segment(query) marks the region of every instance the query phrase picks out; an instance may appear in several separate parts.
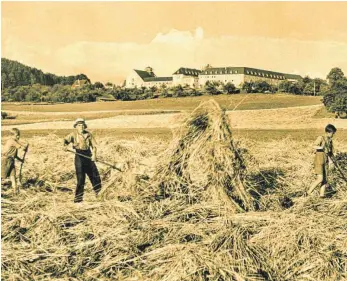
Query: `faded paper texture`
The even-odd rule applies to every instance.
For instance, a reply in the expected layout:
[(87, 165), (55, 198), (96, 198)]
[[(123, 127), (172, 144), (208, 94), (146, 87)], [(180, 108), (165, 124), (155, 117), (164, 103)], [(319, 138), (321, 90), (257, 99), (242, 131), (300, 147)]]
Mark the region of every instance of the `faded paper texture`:
[(347, 280), (347, 77), (347, 2), (12, 2), (1, 2), (1, 155), (1, 280), (40, 280), (253, 281), (340, 281)]

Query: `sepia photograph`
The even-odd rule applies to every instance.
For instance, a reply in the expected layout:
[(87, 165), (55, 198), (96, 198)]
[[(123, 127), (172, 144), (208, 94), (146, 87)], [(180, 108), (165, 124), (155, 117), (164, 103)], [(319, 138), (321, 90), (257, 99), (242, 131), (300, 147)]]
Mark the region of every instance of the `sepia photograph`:
[(1, 1), (1, 280), (18, 281), (271, 281), (347, 281), (347, 2), (309, 1), (222, 1), (105, 1)]

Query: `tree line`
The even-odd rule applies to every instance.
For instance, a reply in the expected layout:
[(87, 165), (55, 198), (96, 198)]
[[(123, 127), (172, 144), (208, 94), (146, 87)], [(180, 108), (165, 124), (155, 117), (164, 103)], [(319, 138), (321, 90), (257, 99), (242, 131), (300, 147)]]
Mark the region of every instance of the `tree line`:
[[(105, 87), (100, 81), (93, 84), (87, 84), (82, 87), (73, 89), (70, 85), (57, 84), (52, 86), (37, 84), (5, 88), (2, 92), (2, 101), (24, 102), (91, 102), (95, 101), (100, 97), (111, 97), (115, 99), (125, 101), (140, 100), (158, 98), (197, 96), (206, 95), (235, 94), (242, 92), (249, 93), (275, 93), (279, 91), (288, 93), (288, 89), (284, 88), (285, 84), (277, 86), (271, 85), (265, 81), (246, 82), (238, 89), (234, 84), (229, 82), (225, 84), (218, 81), (207, 81), (203, 87), (198, 88), (194, 88), (188, 85), (179, 85), (171, 87), (167, 87), (166, 85), (134, 88), (130, 89), (107, 83)], [(298, 85), (294, 87), (289, 85), (290, 89), (297, 89)], [(296, 90), (293, 94), (299, 94)]]
[(149, 88), (144, 87), (129, 89), (119, 86), (115, 86), (109, 82), (104, 86), (100, 81), (93, 84), (87, 84), (80, 88), (74, 89), (70, 86), (78, 79), (84, 79), (90, 82), (89, 78), (83, 74), (75, 76), (58, 76), (49, 73), (45, 74), (40, 70), (26, 66), (17, 62), (2, 58), (2, 92), (1, 101), (52, 102), (91, 102), (95, 101), (100, 97), (112, 97), (118, 100), (127, 101), (149, 99), (161, 97), (180, 97), (210, 95), (246, 93), (265, 93), (269, 94), (278, 92), (287, 93), (298, 95), (319, 95), (323, 96), (323, 102), (329, 111), (334, 112), (339, 116), (343, 116), (347, 115), (347, 79), (340, 68), (333, 68), (326, 77), (327, 81), (317, 78), (313, 79), (307, 76), (300, 81), (294, 82), (286, 80), (281, 81), (277, 86), (261, 80), (245, 82), (238, 89), (234, 84), (229, 82), (225, 84), (218, 81), (207, 81), (203, 87), (197, 88), (190, 87), (189, 85), (181, 85), (170, 87), (163, 85), (158, 87), (154, 86)]
[(73, 76), (58, 76), (54, 74), (48, 73), (43, 73), (41, 70), (27, 66), (16, 61), (10, 60), (5, 58), (1, 58), (1, 89), (14, 88), (20, 86), (26, 86), (30, 85), (39, 84), (47, 86), (52, 86), (57, 84), (66, 85), (72, 85), (76, 79), (84, 79), (90, 82), (90, 80), (85, 74), (81, 74)]

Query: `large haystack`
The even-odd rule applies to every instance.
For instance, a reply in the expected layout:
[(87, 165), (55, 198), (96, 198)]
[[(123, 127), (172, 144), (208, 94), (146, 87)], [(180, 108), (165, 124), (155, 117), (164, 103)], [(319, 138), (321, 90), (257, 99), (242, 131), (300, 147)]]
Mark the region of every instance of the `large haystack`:
[(160, 190), (161, 195), (165, 196), (186, 197), (188, 202), (193, 202), (203, 200), (218, 200), (222, 204), (234, 211), (242, 211), (254, 209), (254, 203), (247, 186), (245, 175), (246, 166), (241, 152), (234, 143), (231, 130), (228, 119), (225, 113), (214, 99), (203, 103), (198, 107), (188, 116), (184, 120), (179, 128), (175, 131), (173, 140), (167, 151), (162, 156), (153, 182)]

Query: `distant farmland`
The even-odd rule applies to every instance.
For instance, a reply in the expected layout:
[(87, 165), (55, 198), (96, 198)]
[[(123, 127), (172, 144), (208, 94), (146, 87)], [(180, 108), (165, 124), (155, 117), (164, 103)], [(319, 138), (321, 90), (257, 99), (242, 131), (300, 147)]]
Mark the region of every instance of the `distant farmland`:
[(2, 103), (2, 110), (42, 112), (71, 112), (94, 111), (134, 110), (192, 110), (202, 102), (212, 98), (216, 100), (222, 108), (229, 110), (233, 109), (242, 101), (236, 110), (259, 109), (282, 108), (290, 107), (316, 105), (321, 104), (321, 96), (299, 96), (283, 94), (243, 94), (210, 96), (176, 98), (167, 98), (133, 101), (99, 102), (87, 103), (60, 104), (46, 105), (35, 105), (7, 103)]

